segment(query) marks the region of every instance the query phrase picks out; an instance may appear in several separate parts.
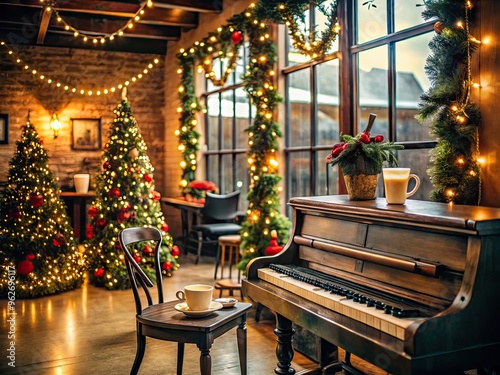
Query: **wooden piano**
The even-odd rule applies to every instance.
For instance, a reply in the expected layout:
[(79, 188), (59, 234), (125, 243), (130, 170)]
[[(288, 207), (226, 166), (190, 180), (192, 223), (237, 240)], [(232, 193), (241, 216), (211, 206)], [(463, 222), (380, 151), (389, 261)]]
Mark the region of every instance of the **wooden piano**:
[[(294, 374), (291, 366), (293, 331), (292, 322), (307, 329), (321, 338), (354, 354), (392, 374), (450, 374), (455, 371), (496, 366), (500, 363), (500, 209), (446, 204), (425, 201), (407, 200), (405, 205), (387, 205), (384, 198), (368, 201), (350, 201), (347, 196), (292, 198), (289, 203), (294, 213), (292, 236), (278, 255), (256, 258), (249, 263), (243, 289), (245, 295), (276, 312), (277, 360), (276, 374)], [(348, 362), (333, 365), (334, 372), (341, 369), (358, 374)]]

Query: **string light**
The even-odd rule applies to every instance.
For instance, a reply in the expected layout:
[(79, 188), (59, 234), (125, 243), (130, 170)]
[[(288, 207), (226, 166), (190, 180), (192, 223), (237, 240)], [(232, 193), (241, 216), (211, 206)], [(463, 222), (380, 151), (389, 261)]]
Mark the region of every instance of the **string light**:
[(90, 96), (95, 95), (99, 96), (102, 95), (106, 95), (109, 93), (114, 93), (117, 89), (121, 90), (124, 86), (128, 86), (132, 83), (134, 83), (143, 78), (152, 68), (160, 63), (160, 61), (157, 57), (147, 64), (143, 70), (142, 68), (142, 73), (139, 73), (122, 82), (110, 87), (90, 90), (88, 89), (78, 88), (65, 83), (62, 83), (49, 77), (45, 74), (40, 73), (38, 69), (34, 69), (20, 59), (10, 47), (4, 42), (0, 40), (0, 45), (7, 49), (8, 54), (13, 56), (15, 62), (19, 65), (24, 65), (24, 71), (29, 71), (34, 76), (49, 85), (54, 84), (55, 87), (64, 91)]
[(141, 4), (139, 10), (121, 27), (115, 31), (109, 34), (95, 35), (87, 34), (79, 30), (63, 19), (63, 18), (55, 7), (55, 2), (52, 0), (41, 0), (41, 2), (46, 4), (45, 9), (46, 12), (52, 12), (55, 14), (57, 22), (63, 25), (64, 30), (72, 32), (74, 38), (81, 38), (85, 42), (92, 40), (93, 45), (105, 44), (108, 40), (113, 41), (116, 36), (123, 36), (125, 31), (134, 27), (134, 24), (139, 22), (145, 13), (145, 9), (153, 7), (153, 1), (149, 0)]

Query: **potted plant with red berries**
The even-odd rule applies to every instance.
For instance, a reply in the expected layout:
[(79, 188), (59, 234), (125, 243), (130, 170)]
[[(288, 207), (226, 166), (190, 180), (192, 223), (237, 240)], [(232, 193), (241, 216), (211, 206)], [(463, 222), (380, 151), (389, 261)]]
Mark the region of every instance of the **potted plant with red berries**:
[(355, 136), (344, 134), (340, 134), (340, 142), (334, 145), (331, 154), (327, 156), (326, 161), (333, 166), (339, 165), (342, 171), (350, 200), (364, 200), (375, 199), (375, 193), (380, 173), (385, 162), (391, 167), (397, 166), (397, 159), (394, 151), (405, 148), (401, 145), (397, 145), (392, 142), (384, 142), (384, 135), (371, 136), (370, 132), (376, 117), (375, 113), (370, 115), (366, 129), (361, 133)]

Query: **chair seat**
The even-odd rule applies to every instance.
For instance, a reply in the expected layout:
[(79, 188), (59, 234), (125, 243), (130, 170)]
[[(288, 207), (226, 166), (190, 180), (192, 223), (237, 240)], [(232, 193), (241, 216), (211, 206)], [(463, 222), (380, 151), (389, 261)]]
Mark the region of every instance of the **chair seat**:
[(191, 230), (198, 232), (202, 232), (203, 236), (219, 236), (239, 233), (241, 229), (240, 225), (233, 223), (214, 223), (212, 224), (194, 225)]
[[(236, 303), (235, 308), (216, 310), (213, 314), (203, 318), (193, 319), (174, 309), (175, 305), (182, 301), (176, 300), (150, 306), (145, 308), (142, 312), (135, 317), (143, 326), (143, 329), (147, 329), (144, 326), (151, 326), (168, 330), (177, 331), (172, 337), (172, 341), (178, 341), (179, 337), (177, 337), (179, 331), (191, 331), (208, 333), (228, 323), (245, 314), (252, 305), (248, 303)], [(169, 338), (162, 337), (164, 340)], [(236, 326), (236, 322), (235, 324), (231, 326)], [(165, 334), (164, 330), (162, 333)]]

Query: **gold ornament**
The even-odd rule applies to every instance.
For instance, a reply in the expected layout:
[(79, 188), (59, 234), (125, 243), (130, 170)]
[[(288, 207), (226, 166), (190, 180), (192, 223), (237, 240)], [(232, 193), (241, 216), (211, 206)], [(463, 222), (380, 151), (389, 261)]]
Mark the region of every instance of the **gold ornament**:
[(441, 34), (445, 27), (443, 22), (439, 21), (437, 21), (434, 25), (434, 30), (437, 34)]
[(137, 158), (139, 155), (139, 150), (138, 152), (137, 148), (134, 148), (130, 150), (129, 155), (134, 158)]

